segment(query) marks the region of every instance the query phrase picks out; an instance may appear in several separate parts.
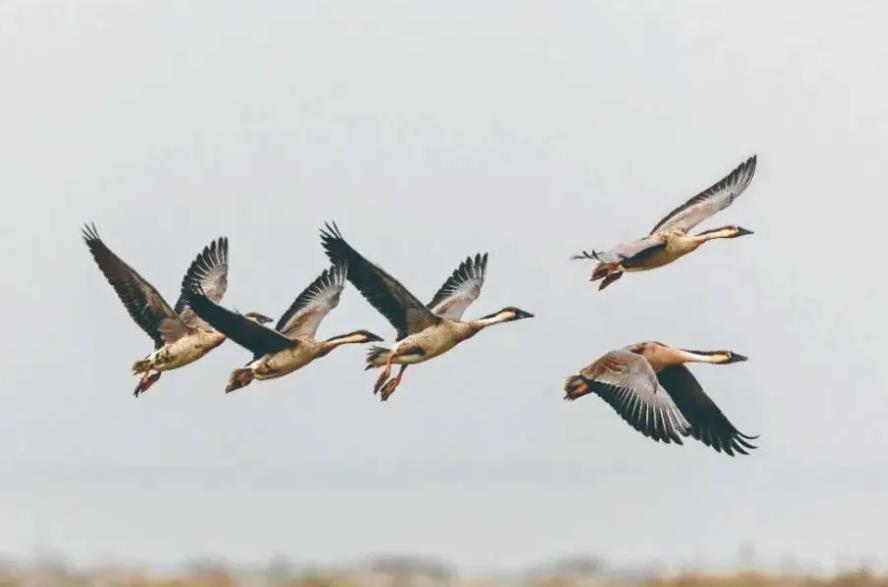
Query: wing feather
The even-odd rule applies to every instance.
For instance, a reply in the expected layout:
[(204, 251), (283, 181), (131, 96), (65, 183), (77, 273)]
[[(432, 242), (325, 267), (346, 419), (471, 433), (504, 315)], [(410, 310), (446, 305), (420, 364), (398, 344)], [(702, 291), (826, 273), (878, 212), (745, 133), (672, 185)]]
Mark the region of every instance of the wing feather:
[(183, 290), (183, 294), (187, 303), (197, 316), (238, 344), (253, 352), (255, 358), (280, 351), (289, 347), (295, 347), (297, 343), (280, 333), (254, 321), (238, 313), (227, 309), (215, 303), (206, 296), (198, 291)]
[(706, 393), (691, 372), (683, 365), (664, 368), (657, 375), (657, 379), (690, 424), (690, 435), (719, 452), (724, 452), (732, 456), (736, 453), (745, 454), (757, 447), (748, 442), (758, 437), (745, 435), (736, 428)]
[[(228, 265), (228, 238), (221, 237), (205, 247), (197, 256), (188, 268), (182, 282), (181, 289), (187, 291), (201, 291), (212, 301), (218, 304), (222, 299), (227, 289)], [(175, 312), (180, 315), (186, 324), (193, 324), (195, 316), (193, 311), (188, 308), (185, 297), (181, 292), (174, 308)]]
[(644, 357), (626, 350), (616, 350), (608, 353), (603, 357), (582, 370), (579, 375), (589, 388), (606, 402), (632, 427), (646, 436), (657, 441), (682, 444), (681, 436), (687, 434), (689, 425), (671, 398), (659, 385), (653, 369)]
[(748, 187), (755, 173), (757, 161), (757, 157), (753, 155), (722, 179), (705, 190), (691, 198), (665, 216), (652, 230), (650, 234), (671, 229), (679, 229), (688, 231), (704, 220), (729, 206)]
[(347, 266), (343, 264), (337, 264), (323, 271), (306, 289), (302, 291), (281, 318), (275, 329), (289, 338), (294, 338), (301, 335), (314, 337), (320, 323), (327, 314), (337, 306), (344, 287), (347, 274)]
[(188, 332), (187, 327), (154, 287), (108, 248), (101, 239), (95, 225), (85, 225), (82, 231), (83, 238), (95, 261), (134, 321), (154, 340), (155, 348), (159, 348), (168, 342), (173, 342)]
[(330, 260), (335, 264), (346, 264), (348, 268), (347, 279), (358, 289), (368, 302), (388, 320), (397, 331), (398, 340), (441, 322), (441, 318), (435, 315), (399, 282), (381, 268), (367, 260), (347, 243), (335, 224), (327, 224), (321, 235), (322, 244)]
[(476, 254), (475, 258), (467, 257), (454, 271), (434, 296), (428, 307), (436, 315), (453, 320), (460, 320), (468, 307), (479, 297), (485, 279), (488, 253)]

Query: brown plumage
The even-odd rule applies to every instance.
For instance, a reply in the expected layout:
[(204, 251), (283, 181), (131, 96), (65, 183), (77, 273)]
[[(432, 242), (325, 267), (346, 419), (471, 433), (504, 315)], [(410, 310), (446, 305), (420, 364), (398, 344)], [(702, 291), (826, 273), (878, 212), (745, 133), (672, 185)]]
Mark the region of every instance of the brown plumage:
[[(159, 379), (161, 372), (186, 365), (202, 357), (225, 341), (225, 336), (197, 318), (181, 297), (173, 309), (153, 286), (120, 258), (101, 240), (95, 225), (86, 225), (82, 231), (83, 239), (99, 268), (115, 291), (131, 317), (154, 342), (154, 352), (132, 364), (133, 372), (142, 376), (134, 392), (138, 396)], [(183, 278), (183, 282), (201, 287), (216, 301), (221, 300), (227, 286), (228, 256), (228, 240), (224, 236), (206, 246), (196, 257)]]
[(757, 159), (754, 155), (722, 179), (673, 210), (662, 219), (646, 237), (631, 242), (620, 244), (608, 251), (584, 251), (572, 258), (595, 260), (596, 264), (592, 271), (591, 282), (601, 280), (600, 291), (621, 277), (624, 272), (646, 271), (666, 265), (694, 251), (704, 243), (716, 239), (728, 239), (751, 234), (750, 230), (734, 225), (728, 225), (691, 235), (689, 231), (699, 223), (727, 207), (747, 188), (755, 173)]
[(738, 431), (706, 393), (684, 364), (691, 362), (702, 362), (714, 364), (728, 364), (745, 361), (746, 357), (730, 351), (695, 351), (679, 349), (654, 341), (646, 341), (607, 353), (564, 382), (565, 399), (574, 400), (590, 393), (595, 393), (608, 403), (628, 424), (643, 434), (657, 441), (682, 444), (682, 437), (691, 436), (720, 452), (746, 454), (756, 446), (747, 442), (756, 438)]

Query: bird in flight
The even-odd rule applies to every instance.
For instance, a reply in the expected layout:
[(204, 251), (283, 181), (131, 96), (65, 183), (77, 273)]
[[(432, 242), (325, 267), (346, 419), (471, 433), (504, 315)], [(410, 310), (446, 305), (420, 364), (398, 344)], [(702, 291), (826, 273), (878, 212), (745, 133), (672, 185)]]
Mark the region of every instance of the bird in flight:
[(343, 344), (364, 343), (384, 340), (376, 335), (365, 330), (358, 330), (323, 340), (315, 339), (318, 327), (327, 314), (338, 305), (348, 270), (346, 264), (338, 264), (323, 271), (305, 290), (300, 293), (273, 329), (258, 323), (245, 316), (222, 307), (197, 288), (183, 289), (183, 294), (197, 315), (238, 344), (253, 352), (253, 360), (244, 368), (236, 369), (231, 373), (226, 388), (227, 393), (246, 386), (254, 379), (264, 380), (281, 377), (305, 366)]
[[(334, 264), (345, 263), (349, 268), (347, 279), (356, 287), (372, 306), (384, 316), (397, 331), (396, 344), (390, 348), (371, 347), (367, 359), (367, 369), (382, 368), (374, 387), (374, 393), (379, 393), (382, 400), (386, 401), (398, 386), (408, 365), (427, 361), (446, 352), (489, 326), (534, 317), (531, 313), (511, 306), (474, 320), (462, 320), (463, 313), (479, 296), (484, 282), (487, 264), (487, 254), (468, 258), (460, 264), (427, 305), (421, 302), (397, 280), (381, 268), (366, 259), (346, 242), (336, 225), (327, 224), (321, 235), (322, 244), (328, 256)], [(390, 378), (393, 363), (401, 365), (398, 374)]]
[(756, 447), (749, 442), (758, 437), (745, 435), (734, 426), (706, 393), (685, 364), (691, 362), (697, 362), (721, 365), (746, 361), (747, 357), (727, 350), (707, 351), (677, 349), (656, 341), (645, 341), (609, 352), (564, 381), (565, 400), (575, 400), (590, 393), (595, 393), (605, 401), (631, 426), (649, 438), (667, 443), (683, 444), (682, 437), (691, 436), (716, 450), (732, 456), (736, 453), (745, 454)]
[[(202, 357), (225, 341), (225, 335), (201, 320), (181, 296), (172, 308), (149, 282), (143, 278), (105, 245), (94, 225), (86, 225), (82, 231), (84, 240), (98, 266), (117, 294), (132, 318), (154, 341), (154, 352), (132, 364), (133, 373), (142, 375), (133, 394), (137, 396), (149, 389), (160, 377), (162, 372), (184, 366)], [(227, 289), (228, 263), (228, 239), (223, 236), (205, 247), (190, 265), (183, 279), (183, 288), (199, 287), (213, 300), (220, 301)], [(252, 311), (249, 316), (258, 321), (269, 321), (271, 319)]]
[(703, 221), (729, 206), (747, 188), (755, 173), (757, 160), (754, 155), (741, 164), (724, 178), (676, 208), (659, 221), (647, 237), (620, 244), (607, 251), (585, 251), (571, 258), (576, 259), (588, 259), (596, 261), (590, 281), (601, 280), (600, 291), (621, 277), (624, 272), (646, 271), (666, 265), (694, 251), (705, 242), (717, 239), (734, 238), (751, 234), (752, 231), (736, 225), (728, 225), (694, 234), (687, 233)]

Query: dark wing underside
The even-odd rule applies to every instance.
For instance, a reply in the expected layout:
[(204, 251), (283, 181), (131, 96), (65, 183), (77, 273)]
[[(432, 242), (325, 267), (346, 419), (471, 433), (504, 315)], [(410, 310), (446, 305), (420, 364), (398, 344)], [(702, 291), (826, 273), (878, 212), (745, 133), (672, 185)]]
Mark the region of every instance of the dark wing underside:
[(335, 224), (331, 225), (327, 224), (325, 229), (321, 231), (322, 244), (330, 260), (335, 264), (344, 264), (348, 266), (347, 279), (358, 289), (368, 302), (388, 320), (397, 331), (398, 340), (441, 322), (441, 318), (435, 315), (400, 283), (381, 268), (366, 259), (346, 242)]
[(280, 351), (286, 348), (296, 346), (297, 342), (244, 316), (216, 304), (201, 293), (183, 290), (186, 302), (195, 313), (203, 320), (235, 342), (253, 352), (255, 358)]
[(160, 348), (166, 342), (171, 342), (182, 336), (187, 330), (177, 315), (152, 285), (112, 252), (100, 238), (94, 224), (83, 227), (82, 233), (84, 240), (101, 271), (112, 286), (132, 318), (153, 340), (156, 348)]
[(723, 451), (732, 456), (735, 452), (746, 455), (747, 451), (757, 447), (747, 442), (758, 437), (746, 435), (737, 430), (713, 401), (704, 391), (692, 373), (683, 365), (664, 368), (657, 375), (660, 384), (671, 397), (691, 426), (690, 435), (719, 452)]
[(624, 269), (629, 269), (642, 265), (654, 255), (663, 251), (666, 247), (666, 243), (659, 243), (657, 244), (653, 244), (637, 252), (632, 256), (624, 258), (620, 263)]

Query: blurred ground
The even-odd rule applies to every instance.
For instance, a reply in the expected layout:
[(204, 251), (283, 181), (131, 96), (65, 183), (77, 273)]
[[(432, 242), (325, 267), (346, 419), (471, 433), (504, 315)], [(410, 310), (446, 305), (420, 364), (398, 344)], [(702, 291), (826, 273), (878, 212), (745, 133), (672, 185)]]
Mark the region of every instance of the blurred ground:
[(286, 563), (273, 563), (264, 568), (248, 570), (212, 563), (197, 563), (176, 571), (159, 572), (146, 569), (110, 565), (86, 569), (73, 569), (57, 562), (45, 561), (22, 565), (10, 564), (0, 565), (0, 587), (514, 587), (888, 587), (888, 575), (880, 575), (865, 569), (845, 572), (829, 577), (744, 571), (720, 574), (685, 573), (660, 577), (640, 572), (612, 571), (594, 561), (560, 563), (520, 573), (483, 576), (463, 575), (437, 562), (409, 559), (382, 559), (353, 566), (321, 569), (295, 568)]

